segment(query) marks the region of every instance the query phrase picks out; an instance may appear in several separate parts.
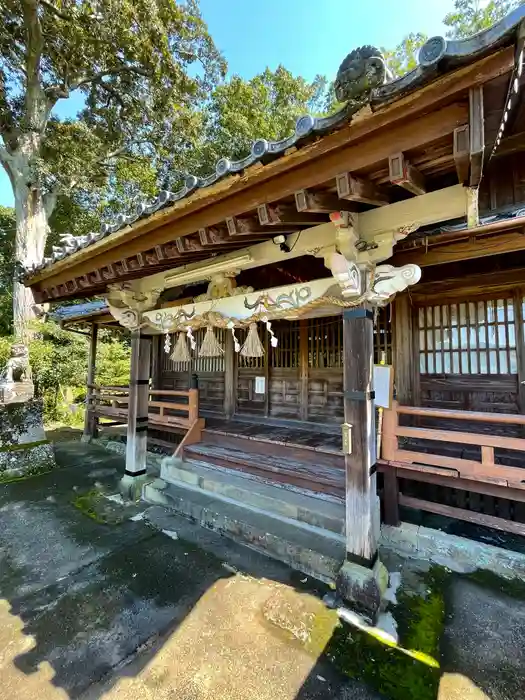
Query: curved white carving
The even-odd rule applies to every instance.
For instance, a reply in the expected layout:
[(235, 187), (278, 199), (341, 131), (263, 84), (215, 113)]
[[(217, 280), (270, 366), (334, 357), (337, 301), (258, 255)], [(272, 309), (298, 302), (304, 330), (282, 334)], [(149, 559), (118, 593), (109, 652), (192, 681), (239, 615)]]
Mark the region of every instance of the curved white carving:
[(391, 265), (382, 265), (377, 267), (375, 271), (373, 283), (368, 296), (369, 302), (381, 305), (387, 303), (395, 294), (403, 291), (412, 285), (416, 284), (421, 278), (421, 270), (419, 266), (413, 264), (410, 264), (397, 268)]

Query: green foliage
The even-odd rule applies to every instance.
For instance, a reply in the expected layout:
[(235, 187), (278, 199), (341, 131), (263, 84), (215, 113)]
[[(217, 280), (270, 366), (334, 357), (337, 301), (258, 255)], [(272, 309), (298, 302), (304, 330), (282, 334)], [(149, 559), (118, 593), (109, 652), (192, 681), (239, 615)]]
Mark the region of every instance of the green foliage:
[(12, 333), (12, 293), (13, 279), (15, 268), (15, 256), (14, 252), (15, 232), (16, 225), (14, 211), (12, 208), (0, 206), (0, 335), (8, 335)]
[(478, 0), (455, 0), (454, 5), (454, 10), (446, 15), (443, 21), (445, 25), (450, 28), (446, 35), (451, 38), (463, 38), (468, 37), (491, 26), (501, 19), (517, 7), (525, 2), (525, 0), (489, 0), (489, 2)]
[(131, 352), (129, 344), (124, 343), (120, 339), (110, 337), (104, 342), (99, 343), (97, 348), (96, 369), (96, 383), (105, 386), (125, 386), (129, 385), (130, 371), (130, 362)]
[(425, 34), (419, 32), (417, 33), (411, 33), (403, 39), (401, 43), (392, 50), (382, 49), (388, 67), (394, 78), (401, 76), (417, 67), (417, 57), (418, 51), (422, 45), (426, 42), (427, 38)]
[(64, 412), (60, 407), (61, 391), (62, 387), (83, 387), (86, 381), (87, 361), (87, 343), (85, 338), (61, 329), (55, 322), (49, 322), (36, 324), (37, 335), (30, 345), (30, 362), (32, 369), (36, 395), (44, 399), (44, 413), (47, 420), (57, 420), (62, 417)]
[(317, 76), (310, 84), (301, 77), (296, 77), (281, 65), (274, 71), (268, 69), (249, 80), (234, 75), (227, 83), (218, 86), (212, 94), (204, 114), (205, 119), (204, 128), (205, 137), (202, 151), (201, 164), (207, 172), (220, 157), (241, 158), (249, 153), (252, 141), (258, 138), (276, 140), (292, 134), (298, 117), (307, 113), (323, 113), (326, 107), (327, 81), (321, 76)]
[[(492, 0), (488, 2), (481, 0), (454, 0), (454, 10), (446, 15), (443, 22), (450, 30), (446, 33), (449, 38), (459, 39), (468, 37), (491, 26), (517, 7), (525, 3), (525, 0)], [(393, 50), (382, 49), (389, 68), (395, 78), (403, 75), (417, 66), (417, 55), (420, 48), (428, 38), (422, 32), (408, 34)]]

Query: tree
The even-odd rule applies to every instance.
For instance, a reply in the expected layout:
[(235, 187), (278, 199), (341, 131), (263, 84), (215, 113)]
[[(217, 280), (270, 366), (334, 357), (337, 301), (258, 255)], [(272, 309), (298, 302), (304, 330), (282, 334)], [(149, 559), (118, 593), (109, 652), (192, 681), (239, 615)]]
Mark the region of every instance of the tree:
[[(16, 224), (14, 210), (11, 208), (0, 206), (0, 336), (10, 335), (12, 332), (12, 294), (13, 278), (15, 267), (15, 260), (14, 251)], [(0, 370), (3, 365), (0, 360)]]
[[(454, 10), (446, 15), (442, 22), (450, 29), (447, 33), (448, 38), (460, 39), (468, 37), (491, 26), (521, 4), (525, 4), (525, 0), (490, 0), (486, 3), (482, 0), (454, 0)], [(382, 49), (389, 68), (395, 78), (402, 76), (417, 66), (417, 55), (418, 51), (428, 38), (420, 32), (407, 35), (399, 45), (393, 50)]]
[(307, 113), (320, 114), (327, 111), (327, 97), (328, 81), (322, 76), (318, 76), (311, 82), (295, 76), (281, 65), (274, 71), (267, 69), (247, 81), (236, 75), (227, 82), (218, 86), (213, 92), (204, 111), (202, 128), (203, 138), (201, 147), (194, 155), (198, 161), (194, 166), (197, 172), (209, 173), (221, 156), (237, 160), (247, 155), (254, 140), (259, 139), (276, 140), (293, 134), (297, 118)]
[[(29, 265), (42, 260), (48, 229), (48, 222), (59, 196), (83, 187), (87, 192), (104, 183), (116, 160), (146, 164), (177, 146), (186, 146), (195, 134), (187, 129), (194, 106), (208, 94), (225, 70), (225, 65), (200, 16), (197, 0), (97, 0), (0, 0), (3, 21), (0, 30), (0, 160), (11, 181), (15, 200), (16, 224), (15, 255), (20, 264)], [(32, 294), (15, 280), (13, 295), (14, 328), (18, 336), (25, 335), (28, 321), (34, 314)], [(52, 115), (58, 100), (65, 99), (78, 90), (86, 100), (80, 119), (61, 121)]]
[(454, 5), (454, 10), (446, 15), (443, 21), (446, 26), (450, 27), (447, 36), (451, 38), (465, 38), (491, 26), (501, 19), (519, 5), (524, 4), (525, 0), (491, 0), (487, 3), (480, 0), (455, 0)]
[(427, 36), (419, 32), (417, 33), (411, 33), (405, 37), (401, 43), (394, 50), (381, 49), (388, 67), (394, 78), (401, 76), (417, 67), (417, 58), (418, 52), (422, 45), (427, 41)]

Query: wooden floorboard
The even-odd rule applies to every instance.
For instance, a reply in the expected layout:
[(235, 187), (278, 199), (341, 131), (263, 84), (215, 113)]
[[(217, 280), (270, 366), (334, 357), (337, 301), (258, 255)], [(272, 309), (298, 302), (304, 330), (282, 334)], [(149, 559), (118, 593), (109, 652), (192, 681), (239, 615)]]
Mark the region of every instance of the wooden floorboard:
[(224, 467), (264, 477), (268, 479), (301, 487), (315, 492), (328, 493), (339, 496), (344, 495), (345, 475), (341, 468), (324, 465), (320, 459), (318, 465), (289, 458), (267, 454), (252, 453), (213, 444), (200, 443), (186, 448), (184, 452), (184, 459), (193, 459), (216, 466)]
[(328, 432), (324, 429), (316, 430), (315, 426), (298, 423), (297, 426), (289, 425), (275, 425), (267, 424), (262, 420), (258, 422), (250, 422), (246, 420), (230, 420), (211, 418), (206, 421), (206, 430), (247, 438), (266, 440), (280, 444), (293, 445), (314, 448), (324, 449), (338, 453), (342, 451), (342, 442), (340, 432), (335, 425), (333, 431)]

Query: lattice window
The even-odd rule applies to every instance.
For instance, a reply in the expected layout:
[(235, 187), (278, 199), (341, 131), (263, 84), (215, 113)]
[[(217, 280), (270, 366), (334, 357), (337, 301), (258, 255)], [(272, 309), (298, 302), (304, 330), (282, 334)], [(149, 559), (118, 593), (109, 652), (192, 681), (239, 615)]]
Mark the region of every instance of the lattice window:
[(469, 302), (420, 308), (418, 317), (419, 325), (420, 371), (424, 374), (517, 374), (516, 337), (516, 329), (513, 299), (498, 299), (486, 301)]
[[(299, 321), (274, 321), (272, 324), (272, 329), (278, 340), (278, 344), (276, 348), (271, 348), (270, 357), (270, 366), (274, 368), (279, 368), (290, 369), (299, 367)], [(265, 327), (263, 332), (267, 333)]]
[(334, 368), (343, 366), (343, 328), (341, 316), (333, 317), (334, 316), (308, 320), (308, 366), (317, 369)]
[(374, 361), (377, 365), (384, 360), (386, 364), (392, 364), (392, 337), (391, 314), (391, 306), (389, 306), (379, 308), (376, 315), (374, 333)]

